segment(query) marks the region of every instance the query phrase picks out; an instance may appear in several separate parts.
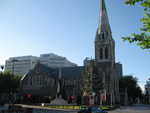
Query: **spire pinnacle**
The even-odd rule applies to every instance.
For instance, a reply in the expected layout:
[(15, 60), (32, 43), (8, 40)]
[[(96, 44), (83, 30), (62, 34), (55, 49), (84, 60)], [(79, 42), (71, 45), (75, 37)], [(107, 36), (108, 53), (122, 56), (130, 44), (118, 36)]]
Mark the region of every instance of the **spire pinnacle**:
[(105, 1), (106, 0), (100, 0), (100, 20), (98, 28), (98, 34), (100, 34), (102, 32), (111, 32), (111, 27), (110, 29), (109, 21), (106, 8)]
[(105, 1), (103, 0), (101, 0), (101, 11), (106, 10)]

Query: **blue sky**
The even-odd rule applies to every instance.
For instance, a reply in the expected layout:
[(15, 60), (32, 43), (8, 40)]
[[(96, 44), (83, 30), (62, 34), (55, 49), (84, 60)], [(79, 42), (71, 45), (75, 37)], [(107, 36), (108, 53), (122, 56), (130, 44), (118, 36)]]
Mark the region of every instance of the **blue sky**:
[[(29, 55), (38, 56), (43, 53), (55, 53), (62, 56), (66, 57), (73, 62), (79, 65), (83, 65), (83, 61), (85, 57), (94, 57), (94, 42), (96, 31), (99, 21), (99, 0), (0, 0), (0, 60), (0, 64), (4, 64), (6, 59), (10, 57), (16, 56), (20, 56)], [(142, 50), (138, 47), (133, 44), (132, 45), (122, 41), (121, 38), (122, 36), (126, 36), (134, 32), (139, 32), (139, 28), (141, 25), (139, 19), (143, 16), (143, 12), (142, 8), (138, 7), (130, 7), (123, 4), (124, 0), (105, 0), (108, 13), (113, 36), (116, 43), (116, 61), (123, 63), (123, 71), (124, 75), (128, 74), (132, 74), (138, 78), (141, 85), (143, 85), (150, 75), (149, 68), (150, 62), (149, 58), (150, 54), (147, 50)]]

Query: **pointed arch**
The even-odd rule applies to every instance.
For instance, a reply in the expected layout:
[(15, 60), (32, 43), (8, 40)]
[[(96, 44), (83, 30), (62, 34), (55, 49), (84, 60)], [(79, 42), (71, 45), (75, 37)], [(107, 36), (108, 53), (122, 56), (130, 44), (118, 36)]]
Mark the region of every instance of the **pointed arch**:
[(101, 35), (103, 40), (105, 39), (105, 36), (103, 31)]
[(103, 48), (100, 48), (99, 53), (99, 58), (102, 59), (103, 59)]
[(106, 47), (105, 50), (105, 59), (108, 59), (109, 58), (109, 54), (108, 47)]

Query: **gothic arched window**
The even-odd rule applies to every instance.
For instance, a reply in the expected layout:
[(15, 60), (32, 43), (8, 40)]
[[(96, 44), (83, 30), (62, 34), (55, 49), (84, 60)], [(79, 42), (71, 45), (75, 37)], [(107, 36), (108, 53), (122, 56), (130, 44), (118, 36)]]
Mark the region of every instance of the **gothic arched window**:
[(102, 39), (104, 39), (104, 33), (102, 31), (101, 37), (102, 35)]
[(102, 58), (103, 60), (103, 48), (100, 48), (99, 55), (101, 60)]
[(106, 47), (105, 50), (105, 59), (108, 59), (108, 47)]

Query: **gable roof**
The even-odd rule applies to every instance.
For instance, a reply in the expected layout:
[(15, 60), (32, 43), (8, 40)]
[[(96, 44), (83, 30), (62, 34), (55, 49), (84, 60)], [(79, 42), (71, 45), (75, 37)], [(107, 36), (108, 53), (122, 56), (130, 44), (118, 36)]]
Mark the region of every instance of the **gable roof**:
[(55, 68), (51, 68), (43, 64), (39, 63), (38, 62), (32, 70), (28, 70), (30, 71), (22, 77), (21, 80), (23, 80), (28, 76), (30, 76), (38, 74), (49, 76), (53, 78), (57, 78), (58, 74), (58, 70)]
[(76, 67), (68, 67), (62, 68), (62, 78), (68, 79), (72, 78), (73, 79), (79, 79), (82, 75), (83, 69), (84, 71), (84, 66), (80, 66)]
[[(58, 78), (59, 74), (59, 68), (51, 68), (43, 64), (39, 63), (37, 63), (35, 67), (22, 77), (21, 80), (25, 80), (24, 79), (28, 77), (26, 76), (30, 76), (38, 74), (45, 75), (49, 77), (56, 78), (54, 79)], [(84, 66), (79, 66), (77, 67), (67, 67), (61, 68), (61, 70), (62, 78), (67, 79), (79, 79), (82, 75), (83, 69), (84, 71)]]

